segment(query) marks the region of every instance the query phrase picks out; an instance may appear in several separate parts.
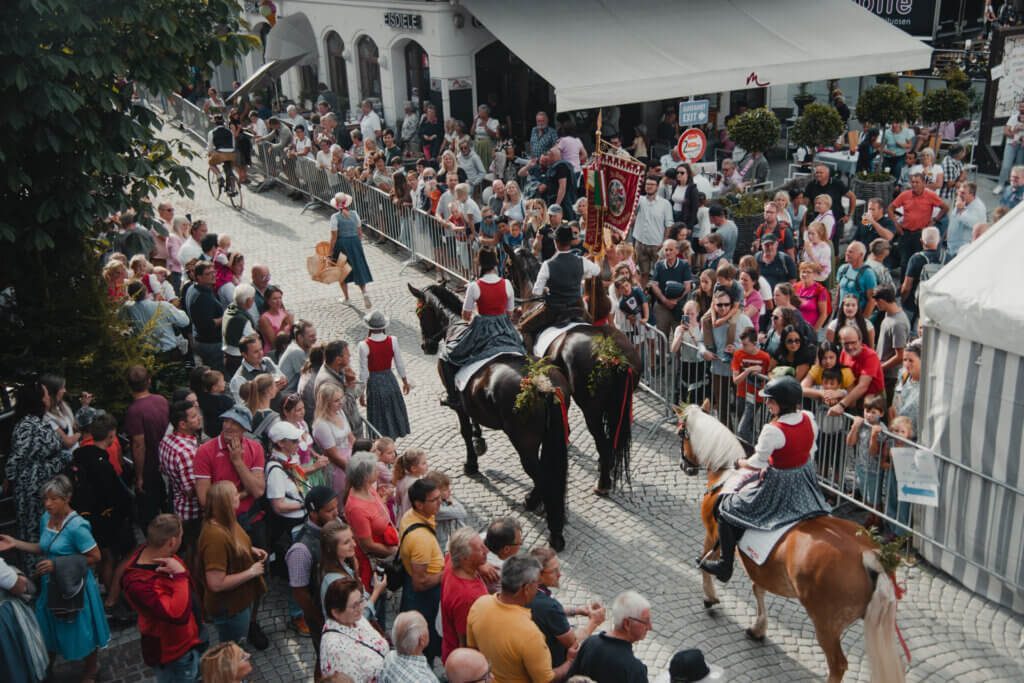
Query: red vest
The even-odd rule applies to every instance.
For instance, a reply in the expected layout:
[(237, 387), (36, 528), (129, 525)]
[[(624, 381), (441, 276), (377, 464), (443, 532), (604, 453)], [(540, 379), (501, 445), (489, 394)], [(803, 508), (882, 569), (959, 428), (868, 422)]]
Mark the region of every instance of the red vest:
[(802, 421), (795, 425), (785, 424), (778, 420), (774, 420), (771, 424), (780, 430), (785, 437), (785, 444), (774, 451), (769, 458), (770, 465), (778, 469), (789, 469), (801, 467), (809, 460), (810, 454), (814, 441), (814, 431), (811, 419), (807, 414), (803, 414)]
[(394, 355), (391, 336), (387, 336), (384, 340), (378, 341), (368, 338), (365, 340), (369, 350), (368, 361), (368, 368), (370, 372), (385, 371), (390, 370)]
[(507, 310), (507, 305), (508, 301), (505, 280), (500, 278), (497, 282), (491, 283), (478, 279), (476, 283), (480, 290), (480, 295), (476, 302), (477, 310), (480, 315), (487, 315), (492, 316), (505, 314)]

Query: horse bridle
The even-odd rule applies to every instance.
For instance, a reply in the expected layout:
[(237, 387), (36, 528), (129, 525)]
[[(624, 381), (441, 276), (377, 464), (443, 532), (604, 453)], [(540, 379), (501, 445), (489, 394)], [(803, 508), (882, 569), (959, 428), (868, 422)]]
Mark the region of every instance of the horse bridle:
[(687, 457), (684, 443), (690, 440), (689, 433), (685, 423), (681, 423), (677, 430), (680, 437), (680, 455), (681, 459), (680, 468), (688, 475), (696, 475), (700, 470), (700, 464), (694, 462)]

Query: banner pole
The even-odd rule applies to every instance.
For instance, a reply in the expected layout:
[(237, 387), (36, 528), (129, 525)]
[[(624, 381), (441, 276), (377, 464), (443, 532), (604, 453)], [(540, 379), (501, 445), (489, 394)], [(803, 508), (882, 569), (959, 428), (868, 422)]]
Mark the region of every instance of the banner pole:
[[(597, 222), (596, 231), (597, 238), (596, 245), (596, 250), (592, 255), (594, 262), (601, 266), (603, 261), (604, 248), (603, 203), (597, 208), (596, 217)], [(599, 108), (596, 122), (594, 160), (598, 175), (597, 180), (600, 183), (600, 163), (602, 139), (602, 119), (603, 111)], [(597, 287), (601, 285), (602, 280), (600, 275), (590, 281), (588, 296), (588, 307), (592, 322), (597, 320)]]

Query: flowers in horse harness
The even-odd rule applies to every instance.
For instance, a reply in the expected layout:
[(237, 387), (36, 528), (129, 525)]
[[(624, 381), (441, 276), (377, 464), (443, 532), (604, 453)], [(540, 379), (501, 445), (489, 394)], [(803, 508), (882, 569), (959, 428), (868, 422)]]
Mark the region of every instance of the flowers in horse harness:
[(422, 317), (422, 315), (426, 305), (424, 301), (420, 300), (417, 300), (415, 311), (415, 313), (418, 318)]
[(629, 361), (616, 342), (611, 336), (600, 336), (594, 338), (592, 345), (595, 364), (588, 377), (587, 383), (588, 389), (592, 394), (596, 394), (600, 385), (613, 373), (626, 372), (630, 369)]
[(546, 373), (554, 367), (553, 363), (544, 357), (533, 361), (527, 361), (526, 373), (520, 382), (520, 390), (516, 397), (514, 404), (514, 412), (521, 412), (532, 409), (536, 401), (540, 399), (542, 394), (552, 394), (556, 403), (561, 403), (560, 394)]

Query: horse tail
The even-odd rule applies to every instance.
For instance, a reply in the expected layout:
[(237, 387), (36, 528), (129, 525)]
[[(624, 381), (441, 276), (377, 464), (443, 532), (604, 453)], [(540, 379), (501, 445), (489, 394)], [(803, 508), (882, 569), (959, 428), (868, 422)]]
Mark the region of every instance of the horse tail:
[(544, 498), (549, 529), (552, 533), (552, 546), (560, 542), (566, 516), (566, 497), (568, 470), (568, 450), (569, 428), (567, 413), (569, 396), (567, 391), (557, 387), (555, 392), (546, 396), (543, 435), (541, 445), (541, 467), (544, 476), (543, 485), (546, 490)]
[(875, 550), (863, 551), (862, 560), (870, 578), (874, 579), (874, 589), (864, 615), (865, 650), (871, 669), (871, 682), (903, 683), (905, 679), (904, 668), (900, 659), (894, 635), (898, 634), (896, 623), (897, 596), (895, 584), (889, 575), (883, 569)]
[(608, 392), (604, 400), (605, 410), (604, 418), (606, 435), (611, 445), (611, 454), (610, 473), (613, 484), (616, 486), (624, 480), (630, 482), (630, 465), (633, 413), (633, 395), (637, 377), (633, 368), (628, 366), (626, 371), (612, 373), (611, 379), (601, 388)]

